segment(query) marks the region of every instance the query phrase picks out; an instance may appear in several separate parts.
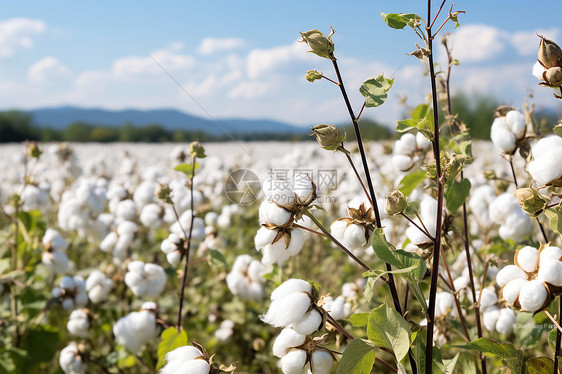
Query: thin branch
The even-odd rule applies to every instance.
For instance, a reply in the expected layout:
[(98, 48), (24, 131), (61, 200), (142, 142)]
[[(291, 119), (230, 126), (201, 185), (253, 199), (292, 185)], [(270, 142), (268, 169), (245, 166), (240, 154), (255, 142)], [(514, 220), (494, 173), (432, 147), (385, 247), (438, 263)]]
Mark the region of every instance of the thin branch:
[[(403, 212), (399, 213), (399, 214), (405, 218), (413, 225), (417, 228), (423, 233), (433, 242), (435, 241), (435, 237), (434, 239), (429, 233), (425, 227), (423, 229), (411, 219), (406, 215)], [(421, 219), (420, 222), (422, 222)]]
[(446, 0), (443, 0), (439, 9), (434, 17), (434, 18), (432, 22), (429, 27), (431, 28), (435, 25), (434, 24), (436, 21), (446, 2)]

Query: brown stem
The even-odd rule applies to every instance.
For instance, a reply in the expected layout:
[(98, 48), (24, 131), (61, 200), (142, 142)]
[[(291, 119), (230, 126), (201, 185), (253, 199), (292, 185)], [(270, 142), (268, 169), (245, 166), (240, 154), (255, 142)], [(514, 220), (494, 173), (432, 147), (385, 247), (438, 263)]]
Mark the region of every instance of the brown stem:
[(446, 270), (452, 292), (454, 297), (455, 303), (465, 338), (467, 342), (470, 342), (470, 337), (467, 329), (466, 324), (465, 318), (462, 312), (462, 309), (458, 299), (458, 296), (448, 264), (446, 258), (444, 251), (441, 251), (442, 261), (443, 259), (443, 264)]
[(514, 183), (516, 188), (518, 188), (518, 184), (514, 167), (512, 158), (510, 155), (509, 161), (512, 174)]
[[(191, 180), (190, 187), (190, 192), (191, 202), (190, 200), (191, 217), (188, 235), (186, 235), (186, 246), (184, 272), (183, 271), (181, 286), (180, 295), (178, 316), (177, 325), (177, 329), (180, 330), (182, 325), (182, 314), (185, 288), (188, 270), (189, 262), (189, 257), (191, 245), (191, 239), (194, 221), (195, 217), (193, 197), (193, 189), (196, 161), (196, 157), (193, 157), (192, 168)], [(180, 222), (179, 217), (177, 222)], [(177, 211), (176, 214), (177, 217)], [(181, 222), (180, 225), (181, 228)]]
[(446, 0), (443, 0), (439, 9), (434, 17), (434, 18), (429, 27), (432, 28), (438, 17), (443, 8), (443, 7), (446, 2)]
[(373, 202), (358, 172), (350, 155), (349, 152), (344, 149), (344, 152), (348, 161), (354, 172), (356, 176), (356, 177), (360, 184), (369, 202), (373, 208), (374, 210), (375, 208)]

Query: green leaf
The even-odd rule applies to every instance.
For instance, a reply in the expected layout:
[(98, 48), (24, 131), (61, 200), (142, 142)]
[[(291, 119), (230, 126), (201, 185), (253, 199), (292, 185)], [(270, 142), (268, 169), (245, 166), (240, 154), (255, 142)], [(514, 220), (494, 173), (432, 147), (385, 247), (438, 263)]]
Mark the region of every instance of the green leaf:
[(401, 132), (405, 132), (417, 127), (417, 122), (415, 121), (411, 118), (405, 120), (397, 121), (396, 131)]
[(445, 185), (445, 200), (446, 206), (449, 212), (454, 215), (459, 208), (464, 204), (470, 192), (471, 184), (468, 179), (462, 179), (461, 181), (451, 180)]
[(557, 234), (562, 236), (562, 212), (561, 208), (557, 208), (553, 209), (548, 209), (544, 212), (546, 216), (549, 220), (549, 224), (552, 230), (557, 233)]
[(210, 250), (209, 253), (209, 258), (211, 262), (217, 264), (221, 264), (226, 267), (228, 266), (226, 260), (221, 252), (220, 252), (216, 250)]
[(387, 347), (393, 351), (399, 363), (407, 355), (410, 345), (410, 332), (408, 322), (397, 312), (386, 304), (383, 304), (371, 311), (367, 327), (367, 334), (369, 338), (375, 345)]
[(406, 18), (401, 14), (392, 13), (388, 14), (381, 12), (381, 17), (386, 24), (390, 27), (396, 29), (402, 29), (408, 25), (408, 19)]
[(560, 124), (556, 125), (553, 129), (554, 133), (557, 134), (557, 135), (562, 137), (562, 124)]
[(399, 184), (398, 188), (404, 195), (409, 196), (412, 192), (419, 184), (425, 180), (426, 176), (426, 172), (422, 171), (417, 171), (407, 175), (403, 177)]
[(394, 79), (390, 79), (386, 78), (382, 74), (375, 78), (370, 78), (366, 81), (363, 84), (360, 88), (360, 92), (365, 98), (365, 107), (377, 107), (383, 104), (387, 97), (387, 93), (390, 89), (392, 87)]
[(182, 329), (179, 331), (174, 327), (169, 327), (162, 332), (161, 336), (162, 340), (158, 346), (158, 363), (156, 369), (159, 370), (165, 363), (165, 357), (167, 353), (177, 348), (184, 346), (188, 344), (188, 337), (186, 331)]
[(367, 326), (369, 318), (369, 313), (357, 313), (353, 315), (349, 318), (349, 320), (353, 327), (363, 327)]
[[(174, 170), (177, 171), (184, 173), (186, 175), (191, 178), (194, 172), (192, 164), (187, 164), (183, 163), (175, 167)], [(195, 170), (197, 170), (200, 166), (198, 163), (195, 163)]]
[(419, 280), (424, 276), (426, 268), (425, 263), (422, 258), (416, 254), (400, 250), (395, 249), (386, 239), (382, 228), (378, 228), (373, 232), (372, 246), (378, 258), (387, 263), (399, 269), (411, 269), (409, 273), (412, 277)]
[(416, 201), (410, 201), (412, 202), (408, 202), (406, 207), (404, 211), (404, 214), (409, 215), (414, 215), (419, 214), (420, 207), (420, 203)]
[(556, 344), (557, 330), (558, 332), (557, 328), (555, 328), (548, 332), (548, 343), (552, 351), (554, 352), (556, 348)]
[(533, 357), (526, 361), (527, 374), (550, 374), (554, 372), (554, 363), (552, 359), (548, 357)]
[(40, 325), (29, 331), (25, 338), (21, 347), (28, 352), (28, 356), (25, 361), (26, 367), (34, 366), (40, 363), (51, 361), (58, 351), (58, 346), (60, 342), (58, 329), (47, 325), (44, 326)]
[(489, 353), (503, 358), (502, 363), (510, 369), (511, 369), (513, 373), (522, 373), (523, 362), (522, 351), (516, 349), (513, 345), (508, 343), (504, 344), (497, 343), (486, 338), (479, 338), (466, 345), (456, 346), (456, 347), (469, 350), (473, 350), (485, 353)]
[(375, 361), (375, 354), (374, 347), (369, 343), (361, 339), (353, 339), (347, 346), (343, 354), (337, 369), (336, 374), (370, 374)]

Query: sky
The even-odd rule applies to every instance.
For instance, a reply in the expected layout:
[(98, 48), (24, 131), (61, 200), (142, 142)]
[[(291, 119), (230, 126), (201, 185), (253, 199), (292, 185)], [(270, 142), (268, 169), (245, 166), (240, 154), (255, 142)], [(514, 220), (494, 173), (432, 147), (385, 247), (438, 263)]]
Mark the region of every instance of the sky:
[[(421, 41), (411, 29), (393, 30), (384, 24), (379, 13), (415, 13), (426, 17), (426, 2), (418, 0), (382, 1), (231, 1), (106, 1), (21, 1), (3, 0), (0, 5), (0, 109), (28, 109), (70, 105), (89, 108), (122, 109), (172, 108), (207, 118), (267, 118), (303, 126), (321, 123), (340, 124), (348, 122), (346, 109), (337, 87), (326, 80), (310, 83), (303, 78), (307, 70), (317, 69), (329, 77), (335, 77), (330, 61), (308, 53), (304, 43), (298, 43), (299, 31), (318, 29), (327, 34), (334, 27), (335, 52), (353, 106), (357, 112), (363, 101), (358, 89), (364, 81), (382, 73), (396, 80), (384, 106), (366, 111), (364, 116), (392, 126), (405, 115), (401, 100), (405, 95), (410, 106), (422, 103), (430, 91), (429, 81), (419, 60), (408, 55)], [(552, 97), (552, 90), (538, 86), (531, 73), (538, 47), (538, 32), (562, 45), (562, 2), (539, 0), (457, 0), (453, 9), (467, 11), (458, 17), (461, 25), (457, 30), (450, 23), (439, 34), (450, 33), (453, 56), (461, 63), (453, 69), (451, 83), (454, 92), (463, 92), (469, 96), (488, 95), (505, 104), (521, 107), (527, 94), (533, 93), (537, 108), (551, 108), (560, 111), (561, 103)], [(436, 26), (444, 20), (451, 2), (447, 1)], [(442, 49), (437, 49), (436, 58), (442, 65), (446, 60)], [(433, 15), (440, 3), (432, 4)]]

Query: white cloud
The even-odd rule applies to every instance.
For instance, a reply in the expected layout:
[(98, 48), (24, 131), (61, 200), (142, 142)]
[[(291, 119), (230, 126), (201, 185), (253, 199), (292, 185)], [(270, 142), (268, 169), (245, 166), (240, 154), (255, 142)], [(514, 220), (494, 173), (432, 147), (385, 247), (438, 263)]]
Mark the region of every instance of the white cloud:
[(506, 32), (492, 26), (477, 24), (471, 24), (460, 27), (453, 35), (452, 40), (452, 55), (463, 63), (470, 62), (478, 62), (492, 59), (504, 50), (506, 39), (508, 35)]
[(126, 81), (134, 81), (149, 75), (163, 74), (162, 67), (171, 73), (180, 70), (189, 70), (195, 66), (195, 59), (188, 55), (176, 53), (182, 47), (181, 44), (174, 43), (167, 48), (154, 51), (148, 56), (141, 57), (137, 56), (124, 57), (117, 60), (112, 64), (111, 71), (115, 78)]
[(543, 29), (539, 29), (531, 31), (522, 31), (514, 33), (510, 38), (510, 42), (520, 55), (525, 56), (537, 55), (540, 38), (537, 35), (537, 34), (545, 36), (547, 39), (556, 40), (558, 36), (558, 31), (555, 27), (547, 30)]
[(28, 79), (33, 82), (41, 83), (58, 78), (64, 77), (69, 75), (70, 73), (67, 67), (59, 62), (55, 57), (49, 56), (38, 61), (31, 66), (28, 70)]
[(254, 49), (247, 55), (247, 72), (249, 77), (253, 79), (261, 77), (267, 73), (285, 64), (308, 59), (309, 57), (307, 53), (308, 48), (304, 43), (300, 43), (295, 41), (292, 45), (280, 46), (268, 49)]
[(207, 37), (201, 42), (198, 48), (198, 52), (203, 55), (210, 55), (215, 53), (219, 51), (231, 50), (240, 46), (245, 42), (239, 38), (219, 38)]
[(269, 84), (264, 82), (256, 81), (246, 81), (241, 83), (233, 88), (228, 92), (228, 97), (232, 99), (251, 99), (259, 97), (266, 93), (268, 90)]
[(39, 20), (23, 18), (15, 18), (0, 22), (0, 58), (12, 57), (18, 49), (27, 49), (31, 48), (33, 44), (32, 35), (42, 33), (46, 30), (46, 26), (44, 22)]

